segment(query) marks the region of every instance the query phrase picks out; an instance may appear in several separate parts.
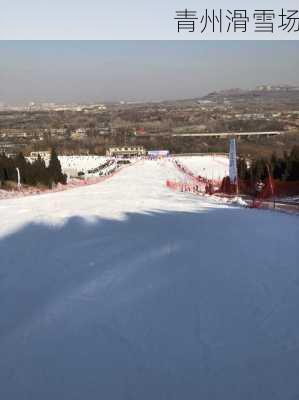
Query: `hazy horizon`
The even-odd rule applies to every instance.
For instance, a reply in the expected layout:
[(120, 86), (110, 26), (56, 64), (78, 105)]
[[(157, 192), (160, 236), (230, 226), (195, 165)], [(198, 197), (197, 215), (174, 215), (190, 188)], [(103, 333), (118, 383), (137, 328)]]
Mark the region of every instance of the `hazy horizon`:
[(186, 41), (30, 41), (1, 41), (0, 46), (0, 103), (15, 105), (28, 104), (29, 102), (82, 103), (125, 101), (148, 101), (169, 100), (198, 97), (213, 91), (234, 88), (253, 88), (261, 84), (284, 84), (299, 85), (298, 69), (299, 57), (299, 46), (297, 41)]

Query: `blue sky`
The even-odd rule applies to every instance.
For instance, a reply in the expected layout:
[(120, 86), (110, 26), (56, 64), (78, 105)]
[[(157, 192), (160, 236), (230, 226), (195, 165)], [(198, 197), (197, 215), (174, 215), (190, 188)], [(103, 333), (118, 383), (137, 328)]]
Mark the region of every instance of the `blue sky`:
[(234, 87), (252, 87), (264, 83), (284, 83), (299, 84), (298, 68), (299, 62), (299, 41), (293, 41), (19, 41), (0, 41), (0, 102), (9, 103), (24, 103), (32, 101), (83, 102), (123, 100), (150, 100), (194, 97), (202, 95), (210, 91)]

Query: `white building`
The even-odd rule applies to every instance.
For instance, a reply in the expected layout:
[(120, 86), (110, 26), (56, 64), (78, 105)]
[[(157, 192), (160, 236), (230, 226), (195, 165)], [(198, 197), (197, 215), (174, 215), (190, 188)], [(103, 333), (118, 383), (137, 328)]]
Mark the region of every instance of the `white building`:
[(144, 156), (146, 155), (146, 151), (144, 147), (142, 146), (114, 146), (116, 147), (111, 147), (107, 149), (106, 154), (109, 157), (129, 157)]

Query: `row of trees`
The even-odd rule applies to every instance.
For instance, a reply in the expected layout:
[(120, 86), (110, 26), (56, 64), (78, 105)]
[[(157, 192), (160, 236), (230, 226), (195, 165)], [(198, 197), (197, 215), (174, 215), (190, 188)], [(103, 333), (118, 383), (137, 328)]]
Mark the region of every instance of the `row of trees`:
[(8, 157), (4, 154), (0, 155), (0, 183), (5, 183), (8, 181), (12, 181), (17, 182), (18, 178), (17, 168), (19, 169), (21, 181), (22, 184), (33, 186), (42, 185), (52, 188), (53, 184), (61, 183), (62, 184), (66, 184), (67, 179), (66, 175), (62, 173), (61, 165), (55, 150), (53, 149), (51, 153), (50, 161), (48, 166), (46, 166), (45, 161), (40, 156), (32, 163), (24, 157), (23, 153), (19, 153), (15, 158)]
[(299, 146), (294, 146), (290, 152), (285, 152), (282, 157), (278, 157), (275, 151), (272, 155), (270, 159), (261, 158), (257, 158), (253, 160), (249, 163), (243, 157), (239, 158), (238, 163), (238, 172), (240, 180), (249, 180), (257, 182), (258, 181), (264, 181), (268, 177), (270, 173), (273, 178), (277, 180), (286, 181), (299, 181)]

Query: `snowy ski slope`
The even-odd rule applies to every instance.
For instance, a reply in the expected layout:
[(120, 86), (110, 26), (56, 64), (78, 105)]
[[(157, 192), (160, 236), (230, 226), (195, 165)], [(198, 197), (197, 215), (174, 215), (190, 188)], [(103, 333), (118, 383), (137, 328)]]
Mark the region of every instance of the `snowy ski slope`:
[(42, 400), (64, 399), (143, 400), (222, 399), (239, 400), (296, 399), (299, 395), (299, 277), (298, 218), (290, 215), (232, 207), (190, 194), (173, 192), (165, 187), (165, 180), (179, 178), (179, 173), (170, 161), (141, 161), (99, 184), (56, 193), (0, 201), (0, 398), (6, 400)]
[(188, 156), (176, 157), (177, 160), (185, 166), (192, 172), (196, 175), (199, 175), (205, 178), (209, 179), (222, 180), (224, 177), (229, 175), (229, 161), (227, 157), (215, 155), (211, 156), (207, 155), (201, 156)]
[(107, 161), (107, 157), (101, 156), (85, 156), (81, 155), (83, 156), (59, 156), (59, 160), (61, 164), (62, 169), (64, 173), (68, 173), (72, 170), (72, 173), (77, 175), (79, 173), (77, 172), (82, 172), (87, 173), (88, 170), (91, 170), (98, 167), (103, 164)]

